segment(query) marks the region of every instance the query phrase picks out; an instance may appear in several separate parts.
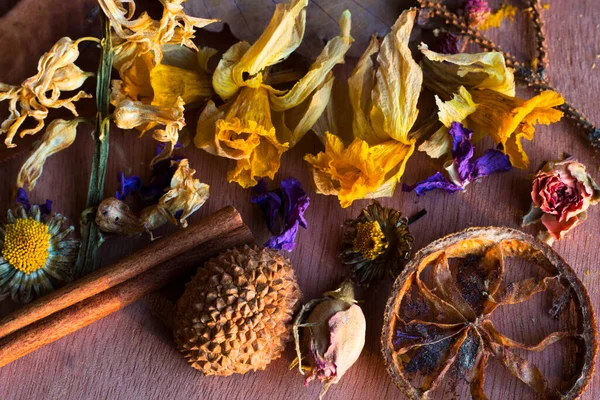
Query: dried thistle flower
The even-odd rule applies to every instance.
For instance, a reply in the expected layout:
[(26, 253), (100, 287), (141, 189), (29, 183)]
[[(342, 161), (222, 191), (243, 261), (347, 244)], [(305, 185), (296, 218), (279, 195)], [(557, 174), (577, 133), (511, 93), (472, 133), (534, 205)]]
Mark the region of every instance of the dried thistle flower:
[(92, 96), (82, 91), (69, 98), (60, 98), (62, 91), (71, 91), (80, 88), (88, 77), (93, 76), (93, 73), (84, 72), (74, 64), (79, 56), (78, 44), (84, 41), (99, 41), (95, 38), (85, 37), (74, 41), (67, 37), (63, 37), (46, 53), (39, 60), (37, 74), (27, 79), (17, 86), (0, 83), (0, 101), (9, 101), (9, 116), (0, 126), (0, 135), (6, 132), (5, 145), (9, 148), (17, 147), (12, 141), (27, 118), (34, 118), (38, 124), (33, 128), (21, 130), (20, 137), (32, 135), (43, 129), (49, 109), (65, 108), (72, 112), (75, 117), (79, 116), (74, 103), (82, 98), (91, 98)]
[[(352, 282), (346, 280), (339, 288), (333, 291), (324, 293), (322, 298), (312, 300), (305, 304), (294, 321), (293, 332), (297, 356), (291, 367), (298, 366), (301, 375), (309, 374), (304, 381), (307, 386), (315, 378), (324, 384), (318, 399), (323, 399), (331, 385), (337, 384), (344, 374), (357, 360), (365, 344), (366, 326), (365, 316), (354, 298), (354, 290)], [(304, 328), (305, 339), (308, 344), (304, 356), (301, 347), (300, 328)], [(308, 357), (308, 367), (301, 362)]]
[(364, 209), (356, 219), (346, 221), (344, 225), (346, 229), (341, 252), (342, 263), (347, 265), (351, 268), (353, 278), (358, 284), (365, 285), (379, 281), (388, 274), (394, 277), (400, 273), (410, 256), (410, 252), (414, 238), (410, 232), (407, 219), (402, 217), (399, 211), (381, 205), (376, 201), (374, 201)]
[(60, 119), (56, 119), (49, 124), (41, 139), (21, 168), (18, 175), (16, 184), (18, 188), (24, 188), (27, 184), (28, 190), (33, 190), (37, 181), (42, 174), (44, 165), (46, 161), (50, 156), (59, 152), (67, 148), (75, 142), (78, 124), (86, 120), (83, 118), (77, 118), (70, 121)]
[(491, 13), (491, 9), (488, 4), (487, 0), (467, 0), (467, 1), (463, 9), (464, 11), (465, 17), (470, 27), (477, 28), (481, 26), (487, 19)]
[[(337, 196), (342, 207), (348, 207), (356, 200), (366, 198), (391, 197), (404, 172), (407, 161), (414, 151), (416, 139), (408, 135), (418, 116), (417, 103), (421, 89), (422, 75), (420, 67), (413, 59), (408, 44), (417, 9), (411, 9), (403, 12), (381, 44), (374, 36), (367, 49), (360, 59), (348, 81), (349, 97), (353, 109), (352, 140), (345, 142), (337, 128), (336, 118), (348, 118), (347, 113), (336, 113), (329, 109), (324, 116), (326, 126), (318, 133), (325, 146), (325, 150), (317, 155), (306, 155), (305, 160), (309, 163), (317, 193)], [(377, 53), (377, 68), (371, 57)]]
[(196, 136), (194, 140), (195, 145), (211, 154), (236, 160), (236, 168), (228, 173), (228, 182), (236, 182), (246, 189), (257, 184), (256, 178), (265, 177), (273, 178), (279, 168), (281, 155), (296, 144), (315, 123), (328, 103), (333, 82), (332, 68), (337, 64), (344, 62), (344, 56), (353, 41), (350, 32), (351, 19), (348, 11), (343, 12), (340, 21), (340, 35), (330, 40), (304, 76), (288, 91), (277, 90), (269, 85), (268, 75), (271, 67), (285, 59), (300, 45), (304, 32), (308, 0), (292, 0), (287, 3), (279, 3), (269, 24), (260, 37), (251, 45), (246, 42), (240, 42), (232, 46), (223, 56), (213, 76), (213, 86), (217, 94), (227, 103), (219, 108), (210, 100), (199, 118)]
[(72, 268), (78, 253), (79, 241), (68, 239), (74, 227), (62, 228), (66, 218), (59, 214), (43, 215), (37, 205), (33, 205), (27, 212), (23, 206), (18, 206), (15, 211), (8, 210), (7, 223), (0, 225), (0, 298), (10, 295), (14, 301), (28, 302), (37, 297), (54, 290), (58, 284), (72, 279)]

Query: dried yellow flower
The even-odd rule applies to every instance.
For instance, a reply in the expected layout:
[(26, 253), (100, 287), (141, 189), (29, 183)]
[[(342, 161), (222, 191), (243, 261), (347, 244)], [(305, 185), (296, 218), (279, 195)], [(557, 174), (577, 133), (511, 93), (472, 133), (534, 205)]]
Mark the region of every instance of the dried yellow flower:
[(10, 148), (17, 147), (12, 141), (27, 118), (34, 118), (38, 124), (33, 128), (25, 129), (20, 132), (20, 137), (34, 134), (43, 129), (49, 109), (65, 108), (72, 112), (74, 116), (78, 116), (74, 103), (80, 99), (93, 97), (81, 90), (72, 97), (61, 99), (61, 92), (75, 90), (81, 87), (87, 78), (94, 74), (85, 72), (73, 64), (79, 56), (78, 44), (87, 40), (97, 41), (99, 39), (86, 37), (74, 41), (67, 37), (63, 37), (46, 53), (39, 60), (37, 74), (27, 79), (17, 86), (0, 83), (0, 101), (9, 101), (9, 117), (0, 126), (0, 135), (6, 132), (5, 145)]
[(215, 71), (212, 81), (214, 90), (222, 99), (231, 101), (218, 108), (210, 100), (200, 116), (194, 141), (196, 146), (212, 154), (237, 160), (236, 168), (228, 173), (228, 181), (236, 182), (245, 188), (256, 185), (256, 177), (274, 177), (279, 168), (281, 155), (296, 144), (315, 123), (326, 107), (330, 97), (333, 80), (331, 70), (337, 64), (344, 62), (344, 56), (353, 41), (350, 35), (351, 17), (348, 11), (343, 12), (340, 21), (340, 35), (330, 40), (304, 77), (298, 80), (289, 91), (279, 91), (268, 85), (269, 67), (285, 59), (300, 45), (305, 26), (307, 0), (293, 0), (287, 3), (278, 4), (269, 25), (253, 45), (243, 42), (236, 43), (224, 54)]
[(44, 165), (47, 159), (52, 155), (69, 147), (76, 140), (77, 126), (85, 120), (82, 118), (77, 118), (70, 121), (61, 119), (57, 119), (51, 122), (42, 136), (40, 142), (35, 148), (32, 153), (22, 166), (17, 178), (17, 187), (24, 188), (26, 184), (31, 191), (35, 186), (36, 182), (42, 174)]
[(165, 125), (165, 129), (158, 129), (153, 132), (153, 139), (168, 144), (162, 154), (155, 158), (153, 163), (169, 156), (179, 137), (179, 132), (185, 125), (183, 113), (184, 105), (197, 105), (213, 95), (210, 74), (206, 67), (208, 60), (216, 51), (208, 48), (198, 49), (192, 41), (195, 28), (200, 28), (219, 20), (190, 17), (184, 13), (182, 3), (186, 0), (161, 0), (164, 10), (160, 20), (154, 20), (145, 12), (134, 20), (135, 1), (107, 0), (99, 0), (99, 4), (108, 17), (116, 34), (114, 67), (118, 70), (121, 79), (112, 81), (113, 92), (110, 101), (115, 107), (115, 124), (122, 129), (138, 129), (142, 134), (160, 125)]
[[(342, 207), (348, 207), (356, 200), (366, 198), (392, 197), (396, 186), (404, 172), (406, 164), (415, 147), (415, 139), (408, 136), (418, 114), (417, 104), (423, 78), (419, 65), (413, 60), (408, 44), (416, 13), (416, 8), (403, 12), (381, 44), (373, 37), (366, 51), (361, 57), (348, 82), (349, 96), (353, 111), (352, 124), (353, 141), (343, 142), (335, 122), (336, 118), (348, 118), (346, 113), (338, 113), (328, 108), (324, 115), (325, 123), (316, 127), (325, 143), (325, 151), (315, 155), (308, 155), (304, 158), (311, 166), (314, 181), (318, 194), (337, 195)], [(378, 69), (374, 65), (372, 57), (377, 53)]]
[(421, 50), (426, 57), (423, 61), (423, 68), (430, 77), (426, 83), (437, 93), (452, 100), (443, 102), (436, 95), (436, 100), (439, 110), (439, 117), (444, 126), (420, 146), (419, 150), (425, 152), (432, 157), (436, 158), (449, 153), (451, 146), (451, 139), (447, 132), (447, 127), (453, 122), (459, 122), (474, 131), (474, 140), (478, 140), (488, 135), (497, 143), (503, 145), (503, 152), (509, 156), (511, 164), (518, 168), (526, 168), (530, 162), (522, 147), (522, 139), (532, 140), (534, 136), (534, 125), (541, 123), (547, 125), (560, 120), (564, 113), (554, 108), (564, 103), (564, 99), (557, 93), (552, 91), (545, 91), (528, 100), (515, 97), (515, 86), (513, 73), (506, 65), (502, 54), (493, 52), (474, 54), (462, 54), (448, 55), (435, 53), (422, 44)]
[(186, 158), (178, 162), (178, 167), (171, 180), (171, 187), (160, 199), (157, 205), (148, 207), (142, 211), (140, 218), (144, 224), (145, 228), (149, 231), (153, 230), (168, 221), (177, 224), (175, 216), (180, 210), (182, 213), (178, 220), (184, 228), (187, 227), (187, 218), (201, 207), (209, 197), (209, 185), (203, 183), (193, 177), (196, 171), (189, 167), (189, 162)]

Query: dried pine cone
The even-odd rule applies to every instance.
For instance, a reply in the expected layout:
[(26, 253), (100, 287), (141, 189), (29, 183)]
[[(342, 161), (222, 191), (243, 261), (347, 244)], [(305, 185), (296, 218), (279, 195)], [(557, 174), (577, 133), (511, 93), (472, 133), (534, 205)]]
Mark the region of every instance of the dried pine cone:
[(245, 246), (227, 251), (205, 263), (204, 268), (200, 268), (196, 276), (187, 284), (185, 293), (179, 301), (175, 329), (175, 338), (178, 348), (191, 365), (206, 375), (217, 375), (226, 376), (236, 373), (243, 374), (252, 370), (263, 370), (274, 359), (279, 357), (291, 335), (292, 318), (300, 303), (301, 293), (289, 261), (274, 250)]

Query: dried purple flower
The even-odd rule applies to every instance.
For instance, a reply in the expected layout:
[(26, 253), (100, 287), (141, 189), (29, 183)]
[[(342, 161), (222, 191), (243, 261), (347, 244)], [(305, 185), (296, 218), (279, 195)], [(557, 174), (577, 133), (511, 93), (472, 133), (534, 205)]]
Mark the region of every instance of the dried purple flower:
[(265, 243), (265, 247), (281, 250), (292, 251), (296, 245), (295, 240), (299, 227), (307, 228), (307, 223), (304, 214), (310, 203), (310, 199), (306, 194), (299, 181), (293, 178), (289, 178), (281, 181), (279, 190), (269, 191), (266, 181), (262, 179), (253, 187), (251, 201), (259, 206), (263, 212), (268, 227), (273, 236)]
[(446, 163), (445, 167), (451, 179), (446, 178), (442, 173), (438, 172), (424, 180), (412, 186), (403, 185), (403, 191), (409, 192), (414, 190), (417, 195), (420, 196), (429, 191), (436, 189), (442, 189), (449, 193), (464, 190), (467, 185), (471, 182), (496, 172), (504, 172), (511, 169), (510, 161), (508, 156), (498, 150), (492, 149), (487, 150), (483, 156), (473, 160), (474, 148), (471, 139), (473, 132), (457, 122), (452, 122), (449, 132), (453, 140), (452, 154), (453, 160)]
[(120, 182), (120, 188), (116, 192), (115, 197), (119, 200), (125, 200), (126, 197), (131, 194), (136, 193), (140, 190), (142, 183), (141, 177), (134, 175), (128, 176), (126, 177), (123, 172), (119, 171), (118, 174), (118, 178)]
[(476, 28), (482, 25), (486, 20), (491, 13), (491, 9), (488, 4), (487, 0), (467, 0), (467, 1), (464, 7), (464, 11), (465, 17), (470, 27)]
[[(17, 189), (17, 193), (16, 202), (22, 205), (25, 211), (29, 212), (32, 205), (31, 205), (27, 194), (25, 190), (21, 187)], [(38, 204), (39, 210), (40, 208), (41, 215), (50, 215), (52, 211), (51, 212), (52, 206), (52, 200), (47, 199), (45, 203)]]
[(448, 32), (441, 32), (438, 37), (438, 41), (434, 48), (438, 53), (445, 54), (457, 54), (462, 52), (463, 40), (461, 36)]

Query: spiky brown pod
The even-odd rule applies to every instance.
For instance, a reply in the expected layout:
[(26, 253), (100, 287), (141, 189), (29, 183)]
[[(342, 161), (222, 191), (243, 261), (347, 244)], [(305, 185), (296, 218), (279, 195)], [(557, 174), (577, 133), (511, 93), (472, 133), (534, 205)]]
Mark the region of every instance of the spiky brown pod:
[(242, 374), (254, 370), (262, 370), (274, 359), (279, 357), (287, 341), (291, 338), (292, 318), (300, 303), (301, 293), (289, 261), (275, 250), (246, 246), (226, 251), (219, 256), (205, 263), (204, 267), (199, 269), (197, 275), (187, 284), (185, 293), (179, 301), (174, 333), (177, 346), (192, 367), (207, 375), (227, 376), (236, 373)]

